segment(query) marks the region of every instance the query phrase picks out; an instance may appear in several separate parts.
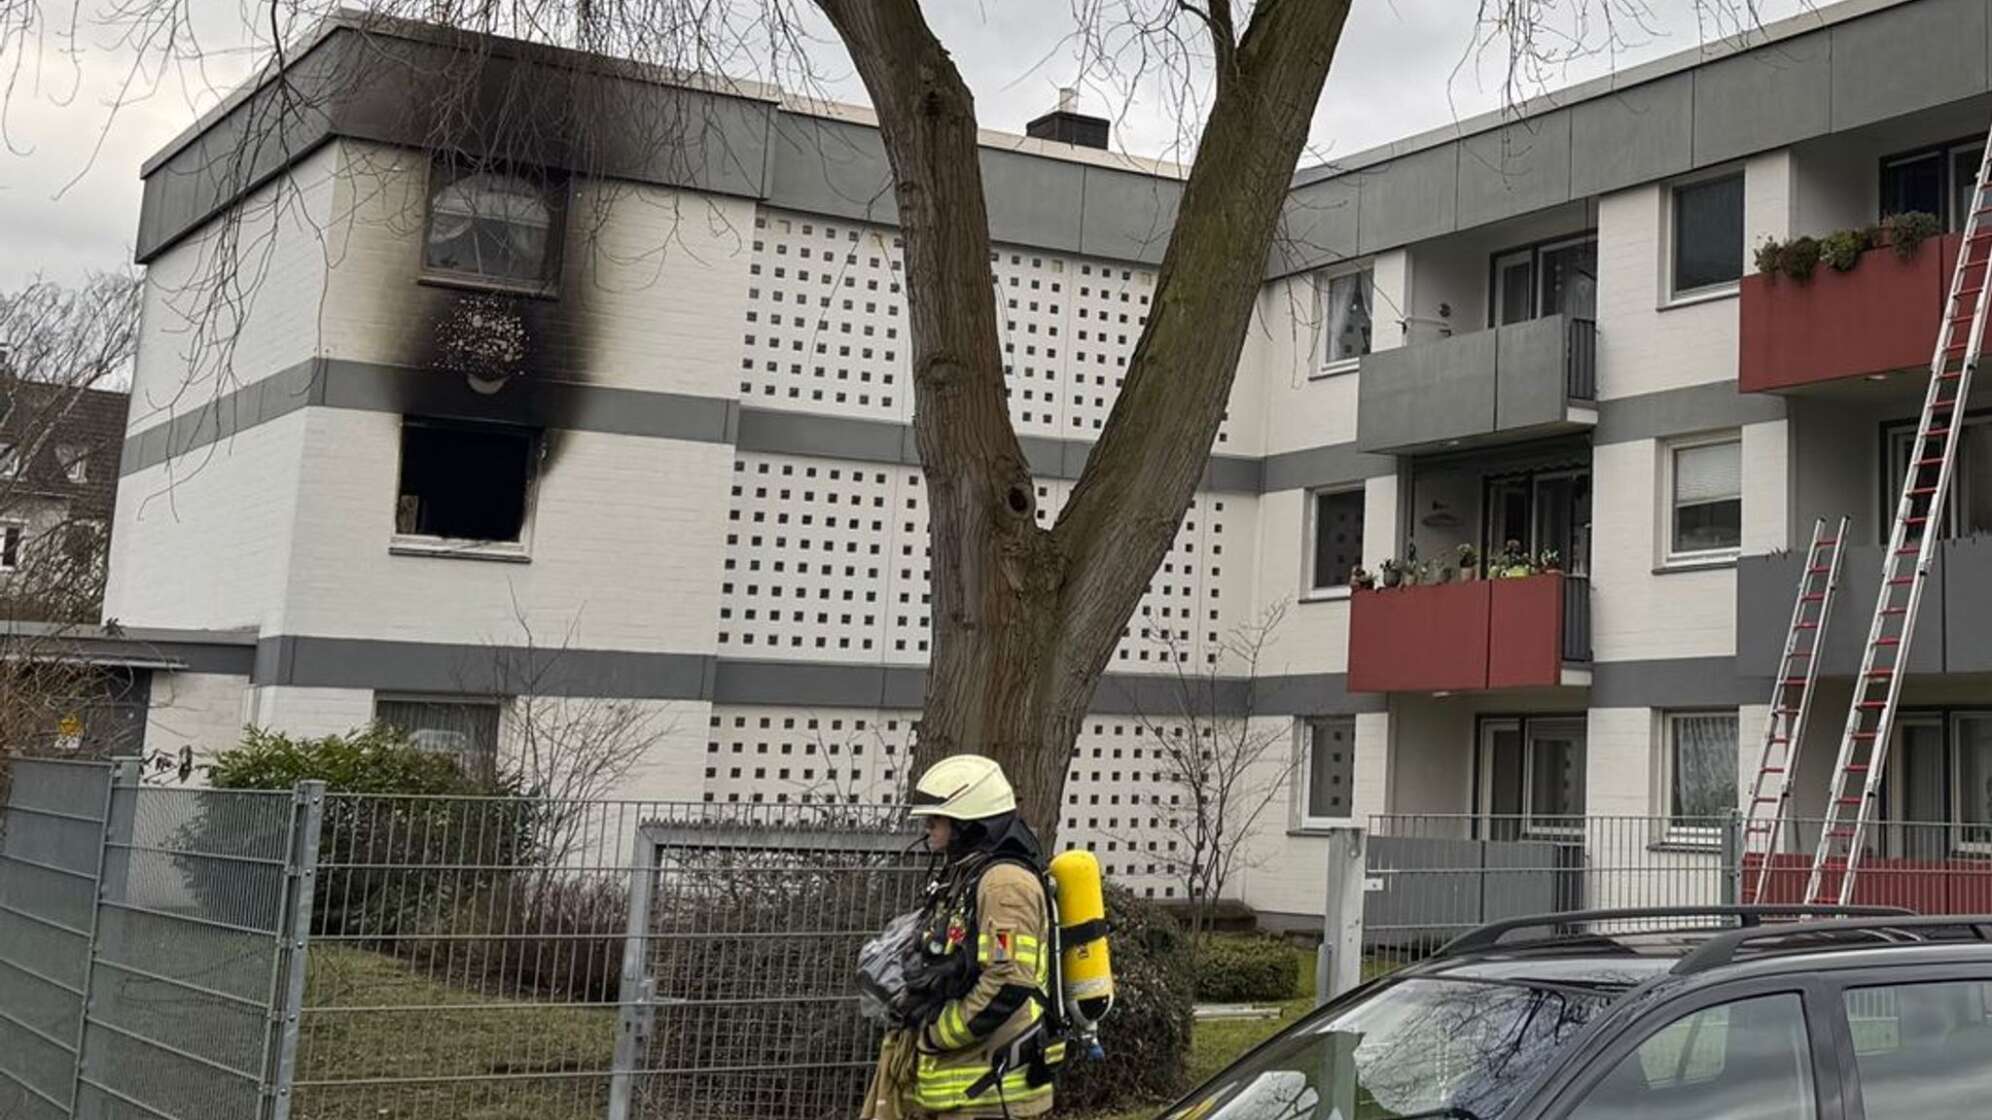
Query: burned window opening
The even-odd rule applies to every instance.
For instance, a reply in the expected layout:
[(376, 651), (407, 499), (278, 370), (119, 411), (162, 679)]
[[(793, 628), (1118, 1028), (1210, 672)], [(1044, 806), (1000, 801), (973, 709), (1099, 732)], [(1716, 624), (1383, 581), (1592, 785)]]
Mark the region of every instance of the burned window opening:
[(517, 542), (521, 541), (540, 440), (538, 432), (509, 426), (443, 423), (410, 420), (403, 423), (396, 531), (404, 535), (486, 542)]

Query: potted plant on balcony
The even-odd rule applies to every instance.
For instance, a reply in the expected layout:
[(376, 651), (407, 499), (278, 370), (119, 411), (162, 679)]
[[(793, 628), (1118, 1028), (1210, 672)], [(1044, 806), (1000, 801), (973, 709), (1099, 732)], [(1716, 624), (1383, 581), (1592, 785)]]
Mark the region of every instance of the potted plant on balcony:
[(1473, 572), (1478, 564), (1478, 553), (1474, 546), (1468, 543), (1461, 543), (1457, 550), (1458, 555), (1457, 564), (1462, 581), (1470, 581), (1473, 577)]
[(1559, 552), (1552, 549), (1545, 549), (1539, 553), (1535, 560), (1535, 568), (1538, 573), (1557, 573), (1561, 572)]
[(1349, 573), (1349, 585), (1352, 590), (1366, 591), (1373, 590), (1376, 585), (1376, 577), (1366, 569), (1360, 566), (1355, 566)]
[(1403, 573), (1396, 559), (1384, 559), (1379, 566), (1378, 582), (1381, 587), (1387, 589), (1398, 587), (1402, 581)]
[(1487, 573), (1489, 578), (1523, 578), (1535, 573), (1534, 560), (1522, 547), (1519, 541), (1511, 538), (1505, 542), (1501, 554), (1495, 558)]

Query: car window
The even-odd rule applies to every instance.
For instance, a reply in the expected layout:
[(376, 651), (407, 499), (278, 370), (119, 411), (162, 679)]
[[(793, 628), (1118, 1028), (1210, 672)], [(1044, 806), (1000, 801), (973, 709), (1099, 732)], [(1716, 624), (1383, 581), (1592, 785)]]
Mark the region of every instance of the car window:
[(1937, 1117), (1985, 1115), (1992, 1085), (1992, 982), (1959, 981), (1856, 988), (1845, 991), (1842, 1001), (1854, 1044), (1860, 1095), (1867, 1120), (1933, 1120)]
[(1703, 1008), (1674, 1021), (1650, 1036), (1587, 1094), (1568, 1118), (1575, 1120), (1813, 1120), (1818, 1115), (1801, 1000), (1797, 994), (1775, 994)]

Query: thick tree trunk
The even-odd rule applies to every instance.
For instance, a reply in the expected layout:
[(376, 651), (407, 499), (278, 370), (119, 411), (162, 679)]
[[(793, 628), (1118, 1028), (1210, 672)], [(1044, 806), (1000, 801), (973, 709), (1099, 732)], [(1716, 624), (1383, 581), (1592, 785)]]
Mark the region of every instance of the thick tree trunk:
[(966, 751), (995, 757), (1015, 783), (1026, 815), (1048, 840), (1055, 832), (1070, 753), (1106, 664), (1194, 494), (1229, 395), (1275, 224), (1346, 16), (1347, 0), (1261, 0), (1245, 36), (1233, 43), (1227, 0), (1214, 0), (1217, 94), (1159, 277), (1150, 316), (1105, 429), (1057, 526), (1037, 525), (1036, 491), (1008, 414), (973, 99), (947, 52), (924, 23), (916, 0), (817, 0), (840, 33), (871, 96), (893, 173), (902, 230), (916, 404), (915, 429), (928, 489), (933, 642), (919, 741), (921, 762)]

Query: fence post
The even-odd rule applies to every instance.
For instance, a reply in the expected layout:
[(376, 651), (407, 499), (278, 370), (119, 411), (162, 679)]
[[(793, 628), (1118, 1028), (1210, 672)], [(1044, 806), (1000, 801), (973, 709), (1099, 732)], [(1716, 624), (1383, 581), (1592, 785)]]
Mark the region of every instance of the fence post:
[(287, 881), (292, 895), (288, 926), (278, 926), (280, 974), (286, 983), (279, 994), (280, 1006), (274, 1009), (277, 1046), (270, 1089), (273, 1093), (271, 1120), (287, 1120), (292, 1110), (296, 1060), (307, 981), (309, 943), (327, 785), (321, 781), (299, 782), (294, 789), (295, 822), (291, 852), (287, 854)]
[(650, 829), (639, 824), (634, 846), (630, 876), (628, 913), (618, 998), (618, 1023), (610, 1084), (609, 1120), (627, 1120), (632, 1114), (635, 1074), (646, 1059), (646, 1043), (649, 1032), (649, 1003), (653, 993), (647, 952), (652, 897), (657, 881), (657, 840)]
[(1317, 1007), (1354, 988), (1361, 982), (1364, 890), (1366, 878), (1366, 832), (1360, 827), (1334, 829), (1328, 834), (1327, 885), (1322, 942), (1316, 964)]
[(1721, 904), (1726, 905), (1735, 905), (1740, 901), (1741, 855), (1741, 819), (1736, 808), (1730, 807), (1724, 815), (1721, 833)]
[(94, 966), (99, 956), (99, 936), (104, 903), (123, 901), (127, 886), (135, 806), (130, 795), (120, 798), (119, 792), (136, 788), (143, 778), (139, 760), (134, 758), (115, 759), (107, 773), (99, 837), (98, 864), (81, 973), (79, 1009), (74, 1048), (74, 1064), (68, 1113), (72, 1117), (78, 1112), (86, 1071), (86, 1052), (94, 1003), (92, 993)]

